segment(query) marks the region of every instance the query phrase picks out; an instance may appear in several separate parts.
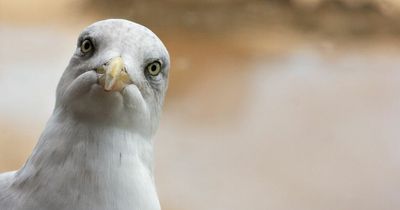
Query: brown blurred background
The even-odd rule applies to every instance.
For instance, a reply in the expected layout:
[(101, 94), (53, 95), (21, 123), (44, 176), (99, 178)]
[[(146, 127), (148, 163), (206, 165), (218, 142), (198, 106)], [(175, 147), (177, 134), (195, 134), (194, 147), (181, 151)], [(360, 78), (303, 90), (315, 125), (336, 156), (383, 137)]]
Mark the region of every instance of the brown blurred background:
[(107, 18), (127, 18), (147, 26), (163, 40), (170, 52), (172, 61), (171, 81), (161, 125), (156, 137), (156, 182), (164, 210), (233, 210), (238, 209), (265, 210), (269, 209), (280, 210), (398, 210), (400, 206), (400, 0), (183, 0), (146, 1), (132, 0), (60, 0), (14, 1), (0, 0), (0, 151), (0, 172), (18, 169), (28, 157), (53, 108), (56, 85), (74, 49), (76, 37), (83, 28), (94, 21)]

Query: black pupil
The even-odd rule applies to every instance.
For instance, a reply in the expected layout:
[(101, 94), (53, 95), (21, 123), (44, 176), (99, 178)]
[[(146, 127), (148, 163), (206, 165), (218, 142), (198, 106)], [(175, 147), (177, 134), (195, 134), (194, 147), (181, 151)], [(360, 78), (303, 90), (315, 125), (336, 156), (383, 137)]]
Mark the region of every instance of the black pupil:
[(157, 68), (156, 64), (153, 64), (151, 67), (151, 71), (153, 71), (153, 72), (157, 70)]
[(84, 50), (88, 50), (90, 47), (90, 42), (89, 41), (85, 41), (83, 46), (84, 48)]

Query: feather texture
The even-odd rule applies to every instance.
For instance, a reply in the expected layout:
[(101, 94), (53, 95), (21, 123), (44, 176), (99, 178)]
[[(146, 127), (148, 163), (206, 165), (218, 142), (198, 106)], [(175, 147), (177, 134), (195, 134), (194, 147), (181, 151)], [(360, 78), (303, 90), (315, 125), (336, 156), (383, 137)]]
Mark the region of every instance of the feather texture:
[[(162, 103), (167, 86), (169, 63), (168, 53), (161, 41), (148, 29), (140, 25), (124, 20), (106, 20), (95, 23), (83, 31), (78, 40), (78, 48), (60, 81), (57, 91), (57, 100), (55, 108), (33, 152), (23, 167), (19, 171), (0, 174), (0, 210), (65, 210), (69, 209), (80, 210), (107, 210), (111, 209), (126, 210), (159, 210), (160, 206), (155, 188), (153, 172), (153, 143), (151, 139), (158, 124)], [(121, 91), (111, 92), (104, 91), (98, 83), (96, 72), (91, 69), (102, 64), (114, 56), (121, 56), (124, 60), (127, 71), (133, 82)], [(150, 58), (165, 60), (162, 75), (158, 79), (146, 77), (145, 67)], [(96, 45), (92, 55), (81, 55), (79, 49), (79, 40), (89, 37)]]

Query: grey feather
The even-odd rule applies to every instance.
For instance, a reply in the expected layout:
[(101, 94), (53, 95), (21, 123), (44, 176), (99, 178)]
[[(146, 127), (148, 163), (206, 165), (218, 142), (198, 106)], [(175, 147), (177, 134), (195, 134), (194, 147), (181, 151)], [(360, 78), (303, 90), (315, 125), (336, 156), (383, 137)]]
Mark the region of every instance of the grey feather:
[[(78, 38), (77, 48), (58, 85), (55, 108), (35, 148), (23, 167), (19, 171), (0, 174), (0, 209), (5, 210), (92, 210), (107, 210), (111, 209), (126, 210), (159, 210), (160, 206), (154, 182), (153, 169), (153, 143), (151, 139), (157, 129), (163, 101), (168, 84), (169, 64), (169, 55), (164, 45), (155, 34), (143, 26), (126, 20), (111, 19), (97, 22), (85, 29)], [(119, 92), (105, 92), (98, 83), (98, 75), (94, 69), (116, 56), (121, 56), (132, 83)], [(155, 77), (146, 75), (146, 66), (156, 59), (162, 63), (161, 73)], [(89, 54), (83, 54), (80, 45), (85, 38), (93, 40), (94, 50)]]

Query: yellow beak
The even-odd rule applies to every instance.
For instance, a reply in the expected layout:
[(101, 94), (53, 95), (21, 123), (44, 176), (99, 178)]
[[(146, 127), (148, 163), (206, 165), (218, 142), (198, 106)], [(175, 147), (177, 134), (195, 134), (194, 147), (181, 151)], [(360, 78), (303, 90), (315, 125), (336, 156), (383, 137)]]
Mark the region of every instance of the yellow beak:
[(105, 64), (97, 68), (96, 71), (99, 75), (98, 79), (98, 83), (103, 87), (105, 91), (120, 91), (126, 86), (131, 83), (131, 81), (124, 65), (123, 59), (120, 57), (115, 57)]

